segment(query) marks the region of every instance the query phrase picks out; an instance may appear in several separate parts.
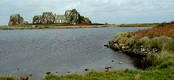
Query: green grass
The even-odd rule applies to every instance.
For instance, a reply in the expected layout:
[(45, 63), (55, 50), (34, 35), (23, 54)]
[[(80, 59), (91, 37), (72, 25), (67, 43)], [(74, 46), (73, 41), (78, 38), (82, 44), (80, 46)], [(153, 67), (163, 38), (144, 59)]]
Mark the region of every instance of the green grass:
[(174, 78), (174, 68), (167, 68), (169, 69), (153, 70), (149, 70), (145, 71), (139, 70), (125, 70), (104, 72), (90, 72), (86, 74), (82, 75), (73, 74), (71, 75), (58, 75), (50, 74), (45, 76), (43, 80), (173, 80)]

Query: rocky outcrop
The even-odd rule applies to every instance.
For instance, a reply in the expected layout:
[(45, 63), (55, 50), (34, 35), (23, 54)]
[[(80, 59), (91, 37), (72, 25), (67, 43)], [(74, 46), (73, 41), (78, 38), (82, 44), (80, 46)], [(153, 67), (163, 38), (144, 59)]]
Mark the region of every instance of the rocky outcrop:
[(35, 16), (33, 18), (33, 24), (54, 24), (55, 20), (55, 17), (52, 12), (45, 12), (41, 15)]
[(117, 51), (122, 51), (124, 53), (131, 53), (133, 55), (141, 55), (142, 56), (155, 54), (160, 52), (160, 49), (158, 48), (153, 47), (155, 48), (148, 48), (142, 45), (130, 45), (122, 43), (120, 43), (116, 41), (109, 41), (109, 47)]
[[(128, 34), (130, 33), (119, 33), (114, 39), (108, 42), (108, 46), (107, 47), (111, 48), (117, 51), (122, 51), (124, 53), (131, 53), (133, 55), (141, 55), (143, 56), (148, 55), (152, 55), (160, 52), (160, 48), (157, 46), (148, 46), (144, 43), (148, 43), (146, 42), (151, 40), (149, 38), (149, 40), (144, 38), (140, 39), (137, 39), (137, 38), (130, 35)], [(152, 39), (151, 42), (152, 44)]]
[(8, 25), (10, 26), (19, 25), (25, 24), (23, 17), (20, 16), (20, 14), (13, 14), (15, 15), (11, 15), (10, 18)]
[(54, 16), (52, 12), (45, 12), (41, 15), (35, 16), (33, 18), (33, 24), (53, 24), (62, 23), (77, 24), (91, 24), (91, 22), (89, 18), (82, 16), (80, 16), (80, 13), (75, 9), (71, 9), (73, 10), (66, 10), (64, 15), (58, 15), (54, 14)]
[(65, 11), (65, 16), (68, 23), (73, 24), (91, 24), (92, 23), (90, 19), (87, 17), (81, 16), (79, 12), (75, 9), (71, 9), (73, 10), (69, 10)]
[(30, 75), (22, 75), (20, 76), (20, 80), (29, 80), (30, 77), (32, 77), (32, 74), (28, 74)]
[(78, 13), (76, 9), (71, 9), (73, 10), (66, 10), (65, 12), (65, 16), (68, 23), (73, 24), (79, 24), (80, 22), (80, 16), (79, 11)]
[(55, 17), (52, 12), (44, 12), (42, 16), (43, 22), (41, 23), (46, 24), (54, 24), (55, 18)]
[(42, 24), (42, 16), (40, 15), (36, 15), (38, 16), (34, 16), (33, 19), (33, 24)]
[[(35, 24), (57, 24), (61, 23), (76, 24), (90, 24), (92, 23), (90, 19), (88, 17), (80, 16), (80, 13), (75, 9), (71, 9), (73, 10), (66, 10), (64, 15), (58, 15), (54, 14), (54, 16), (52, 12), (43, 12), (43, 14), (41, 15), (34, 16), (33, 19), (32, 23)], [(19, 15), (21, 14), (13, 14), (15, 15), (11, 15), (10, 18), (8, 25), (11, 26), (17, 25), (30, 24), (26, 21), (24, 21), (24, 18)]]

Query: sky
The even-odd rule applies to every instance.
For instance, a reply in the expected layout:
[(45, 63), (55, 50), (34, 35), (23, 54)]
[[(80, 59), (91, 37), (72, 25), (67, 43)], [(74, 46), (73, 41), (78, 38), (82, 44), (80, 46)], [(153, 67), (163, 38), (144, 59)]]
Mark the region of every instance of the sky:
[(71, 9), (75, 8), (81, 15), (89, 17), (92, 21), (94, 23), (102, 23), (119, 24), (136, 23), (140, 23), (159, 22), (163, 22), (174, 21), (174, 0), (1, 0), (0, 3), (1, 7), (0, 8), (0, 25), (7, 25), (9, 20), (10, 15), (18, 13), (19, 14), (27, 21), (32, 22), (32, 20), (33, 16), (42, 14), (42, 12), (52, 12), (58, 14), (64, 14), (65, 10)]

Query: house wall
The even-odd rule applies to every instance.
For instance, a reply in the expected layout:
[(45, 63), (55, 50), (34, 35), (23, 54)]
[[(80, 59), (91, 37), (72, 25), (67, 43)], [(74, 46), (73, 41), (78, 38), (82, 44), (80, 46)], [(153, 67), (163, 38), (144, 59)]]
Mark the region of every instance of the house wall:
[(55, 23), (67, 23), (67, 21), (64, 16), (65, 15), (56, 15), (55, 18)]

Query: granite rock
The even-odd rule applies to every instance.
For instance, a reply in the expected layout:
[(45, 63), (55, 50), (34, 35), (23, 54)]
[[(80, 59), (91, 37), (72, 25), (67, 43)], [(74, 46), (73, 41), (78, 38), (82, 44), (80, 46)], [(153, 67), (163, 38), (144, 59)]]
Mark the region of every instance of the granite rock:
[(15, 15), (11, 15), (10, 18), (8, 25), (11, 26), (24, 24), (24, 20), (23, 17), (20, 16), (20, 14), (13, 14)]
[(80, 22), (80, 16), (79, 11), (78, 13), (76, 9), (71, 9), (73, 10), (66, 10), (65, 12), (65, 16), (68, 23), (73, 24), (79, 24)]

